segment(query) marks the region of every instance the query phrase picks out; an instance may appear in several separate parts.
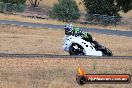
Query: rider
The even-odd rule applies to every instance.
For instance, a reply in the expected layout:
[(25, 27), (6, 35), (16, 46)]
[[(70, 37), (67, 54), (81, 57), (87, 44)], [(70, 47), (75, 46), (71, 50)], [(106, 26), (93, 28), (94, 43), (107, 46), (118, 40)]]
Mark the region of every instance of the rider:
[(94, 41), (92, 37), (88, 32), (84, 33), (81, 33), (83, 32), (79, 29), (81, 28), (76, 28), (72, 26), (74, 25), (70, 24), (68, 24), (64, 26), (65, 32), (65, 34), (69, 36), (70, 35), (76, 36), (76, 37), (80, 35), (82, 38), (83, 39), (86, 41), (94, 43), (96, 46), (99, 45), (98, 42)]
[(75, 36), (73, 35), (78, 36), (80, 35), (82, 38), (83, 39), (86, 41), (92, 41), (92, 36), (88, 33), (81, 33), (83, 32), (79, 29), (81, 28), (76, 28), (72, 26), (74, 25), (70, 24), (68, 24), (64, 26), (66, 36), (67, 35), (71, 35)]

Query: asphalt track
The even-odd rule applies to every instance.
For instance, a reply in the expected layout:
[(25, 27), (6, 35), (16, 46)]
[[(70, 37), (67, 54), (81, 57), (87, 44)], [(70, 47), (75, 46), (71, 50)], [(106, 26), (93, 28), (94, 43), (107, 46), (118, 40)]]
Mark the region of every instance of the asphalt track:
[[(16, 57), (21, 58), (53, 58), (51, 59), (56, 58), (73, 58), (78, 59), (76, 58), (93, 59), (132, 59), (132, 56), (116, 56), (108, 57), (102, 56), (104, 57), (90, 56), (76, 56), (64, 55), (60, 55), (44, 54), (12, 54), (4, 53), (0, 53), (0, 57), (14, 57), (18, 58)], [(42, 28), (57, 29), (63, 29), (63, 26), (65, 25), (61, 25), (45, 24), (34, 23), (24, 22), (14, 21), (4, 20), (0, 20), (0, 24), (6, 24), (20, 26), (35, 28)], [(81, 31), (94, 32), (104, 34), (111, 35), (124, 36), (128, 37), (132, 37), (132, 31), (125, 31), (115, 30), (101, 29), (93, 28), (89, 28), (79, 27), (83, 30)]]
[(112, 57), (105, 56), (101, 57), (103, 56), (78, 56), (64, 55), (60, 55), (46, 54), (8, 54), (0, 53), (0, 57), (2, 57), (13, 58), (11, 57), (15, 58), (13, 57), (18, 58), (52, 58), (50, 59), (58, 58), (71, 59), (69, 58), (77, 59), (81, 59), (79, 58), (84, 59), (132, 59), (132, 56), (110, 56)]
[[(6, 24), (13, 25), (22, 26), (34, 28), (42, 28), (57, 29), (63, 29), (64, 25), (60, 25), (46, 24), (34, 23), (24, 22), (14, 21), (4, 20), (0, 20), (0, 24)], [(128, 37), (132, 37), (132, 31), (124, 31), (116, 30), (102, 29), (92, 28), (88, 28), (80, 27), (81, 30), (87, 32), (92, 32), (104, 34), (111, 35), (124, 36)]]

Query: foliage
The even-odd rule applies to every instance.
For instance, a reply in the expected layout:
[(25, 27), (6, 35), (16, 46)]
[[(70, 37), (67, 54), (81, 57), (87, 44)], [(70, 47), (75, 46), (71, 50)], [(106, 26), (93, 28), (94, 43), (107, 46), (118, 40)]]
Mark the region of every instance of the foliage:
[(120, 21), (120, 17), (121, 18), (119, 14), (120, 11), (125, 12), (125, 13), (131, 10), (132, 8), (132, 0), (83, 0), (84, 4), (86, 8), (87, 14), (89, 15), (86, 15), (87, 20), (89, 21), (89, 20), (93, 22), (93, 21), (96, 22), (103, 24), (106, 24), (104, 25), (113, 23), (115, 24)]
[(75, 1), (76, 0), (59, 0), (59, 3), (54, 5), (54, 6), (51, 12), (50, 17), (60, 19), (58, 20), (67, 21), (72, 21), (78, 19), (80, 16), (79, 9)]
[(118, 12), (120, 11), (127, 12), (131, 10), (132, 8), (132, 0), (83, 0), (84, 4), (86, 8), (87, 13), (96, 14), (104, 15), (115, 16), (119, 16)]
[(132, 0), (118, 0), (114, 1), (117, 3), (117, 6), (119, 10), (125, 13), (126, 13), (132, 9)]
[(118, 14), (118, 9), (116, 9), (116, 6), (114, 4), (114, 0), (84, 0), (84, 2), (86, 9), (87, 12), (93, 14), (107, 15), (113, 16), (117, 16)]

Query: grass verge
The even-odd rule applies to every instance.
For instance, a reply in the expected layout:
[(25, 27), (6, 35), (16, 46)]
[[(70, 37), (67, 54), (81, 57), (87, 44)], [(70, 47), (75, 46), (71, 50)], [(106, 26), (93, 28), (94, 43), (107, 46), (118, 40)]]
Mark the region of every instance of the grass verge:
[[(132, 76), (132, 60), (118, 59), (119, 60), (113, 59), (88, 59), (73, 59), (69, 58), (65, 59), (60, 58), (56, 59), (55, 58), (51, 59), (47, 58), (7, 58), (1, 57), (0, 60), (0, 87), (3, 88), (59, 88), (61, 85), (61, 88), (88, 88), (86, 87), (93, 88), (102, 88), (131, 88), (132, 84), (132, 83), (128, 84), (88, 84), (83, 86), (79, 86), (76, 81), (76, 72), (78, 64), (82, 65), (82, 66), (87, 72), (89, 74), (95, 73), (96, 74), (131, 74)], [(95, 62), (95, 60), (96, 60), (96, 68), (93, 72), (93, 67), (92, 67)]]

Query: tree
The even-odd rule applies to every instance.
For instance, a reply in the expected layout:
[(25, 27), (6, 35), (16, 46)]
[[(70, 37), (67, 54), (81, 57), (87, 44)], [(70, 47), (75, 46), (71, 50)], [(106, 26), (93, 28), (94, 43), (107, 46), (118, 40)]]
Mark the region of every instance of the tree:
[(125, 13), (126, 13), (132, 9), (132, 0), (115, 0), (117, 6), (119, 10)]
[(42, 0), (29, 0), (30, 4), (34, 7), (38, 7), (40, 3)]
[(86, 8), (87, 13), (97, 14), (104, 15), (115, 16), (119, 16), (118, 12), (120, 11), (127, 12), (132, 9), (132, 0), (83, 0), (84, 4)]
[(118, 21), (119, 22), (121, 18), (121, 17), (119, 13), (121, 11), (126, 13), (127, 12), (131, 10), (132, 8), (132, 0), (83, 0), (84, 4), (86, 8), (87, 13), (86, 18), (89, 22), (90, 21), (101, 24), (106, 25), (110, 24), (114, 25), (112, 24), (116, 25)]
[(50, 17), (60, 19), (58, 20), (66, 21), (70, 21), (78, 19), (80, 16), (79, 9), (75, 1), (76, 0), (57, 0), (60, 2), (57, 4), (55, 4), (50, 15)]
[(112, 15), (117, 16), (118, 14), (118, 9), (116, 9), (116, 6), (114, 4), (114, 0), (84, 0), (84, 4), (86, 8), (87, 13), (98, 14), (103, 15), (107, 15), (114, 16)]

